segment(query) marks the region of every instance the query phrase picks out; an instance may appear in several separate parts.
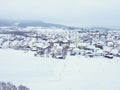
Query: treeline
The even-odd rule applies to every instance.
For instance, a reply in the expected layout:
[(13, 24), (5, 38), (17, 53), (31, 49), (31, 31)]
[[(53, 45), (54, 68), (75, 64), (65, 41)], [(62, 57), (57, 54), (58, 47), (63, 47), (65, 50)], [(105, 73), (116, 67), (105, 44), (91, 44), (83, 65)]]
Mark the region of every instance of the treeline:
[(25, 86), (21, 85), (18, 86), (18, 87), (9, 82), (5, 83), (6, 82), (0, 82), (0, 90), (31, 90)]

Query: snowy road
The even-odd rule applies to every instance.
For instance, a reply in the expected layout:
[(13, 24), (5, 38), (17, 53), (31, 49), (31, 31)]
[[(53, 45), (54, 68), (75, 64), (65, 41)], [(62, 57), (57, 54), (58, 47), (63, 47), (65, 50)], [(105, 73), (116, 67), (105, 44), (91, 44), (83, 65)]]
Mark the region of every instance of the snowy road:
[(9, 50), (0, 50), (0, 80), (3, 81), (9, 81), (17, 85), (22, 84), (28, 87), (32, 90), (120, 90), (120, 58), (108, 59), (100, 57), (92, 58), (86, 58), (82, 56), (71, 57), (67, 57), (67, 59), (66, 60), (48, 59), (50, 58), (33, 57), (33, 56), (32, 52), (26, 53), (22, 51), (18, 51), (7, 49)]

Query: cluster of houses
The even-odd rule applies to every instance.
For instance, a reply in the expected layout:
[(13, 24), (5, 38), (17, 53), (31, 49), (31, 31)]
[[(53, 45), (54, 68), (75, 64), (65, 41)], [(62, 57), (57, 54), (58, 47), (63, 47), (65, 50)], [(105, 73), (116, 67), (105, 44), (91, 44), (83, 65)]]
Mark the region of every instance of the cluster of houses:
[(46, 57), (50, 57), (58, 59), (64, 59), (67, 57), (65, 56), (70, 56), (81, 55), (87, 57), (93, 57), (100, 56), (108, 58), (120, 57), (120, 31), (118, 30), (108, 30), (110, 31), (102, 30), (63, 30), (52, 30), (46, 29), (44, 30), (38, 30), (30, 33), (25, 32), (24, 34), (24, 30), (20, 31), (21, 32), (12, 33), (12, 31), (9, 33), (0, 33), (0, 48), (2, 49), (11, 48), (17, 50), (31, 51), (34, 52), (34, 56)]
[(9, 82), (5, 83), (6, 82), (0, 82), (0, 90), (31, 90), (25, 86), (21, 85), (18, 86), (18, 87), (14, 85)]

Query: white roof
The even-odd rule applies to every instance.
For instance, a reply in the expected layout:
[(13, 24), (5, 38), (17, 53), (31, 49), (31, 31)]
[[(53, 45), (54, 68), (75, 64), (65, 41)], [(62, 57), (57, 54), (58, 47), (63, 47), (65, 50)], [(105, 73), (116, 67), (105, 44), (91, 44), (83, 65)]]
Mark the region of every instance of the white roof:
[(43, 47), (44, 46), (43, 43), (36, 43), (35, 45), (39, 47)]
[(57, 46), (57, 49), (62, 49), (62, 46)]
[(110, 52), (116, 54), (120, 51), (118, 49), (114, 49)]
[(103, 53), (103, 50), (99, 49), (98, 48), (96, 52), (99, 53)]
[(79, 48), (75, 48), (74, 51), (80, 51), (80, 49)]
[(86, 43), (78, 43), (78, 46), (88, 46), (88, 44)]
[(87, 46), (87, 48), (94, 49), (95, 49), (95, 46)]
[(109, 51), (113, 48), (111, 47), (104, 46), (103, 50), (106, 51), (110, 52)]
[(70, 47), (76, 47), (76, 45), (75, 44), (71, 44)]

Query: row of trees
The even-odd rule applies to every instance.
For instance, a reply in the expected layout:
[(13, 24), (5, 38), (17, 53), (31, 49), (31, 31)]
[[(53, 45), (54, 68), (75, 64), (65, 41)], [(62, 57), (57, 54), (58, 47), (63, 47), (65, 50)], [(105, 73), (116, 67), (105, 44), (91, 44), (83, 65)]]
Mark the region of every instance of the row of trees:
[(18, 87), (9, 82), (5, 83), (6, 82), (0, 82), (0, 90), (31, 90), (25, 86), (21, 85), (18, 86)]

